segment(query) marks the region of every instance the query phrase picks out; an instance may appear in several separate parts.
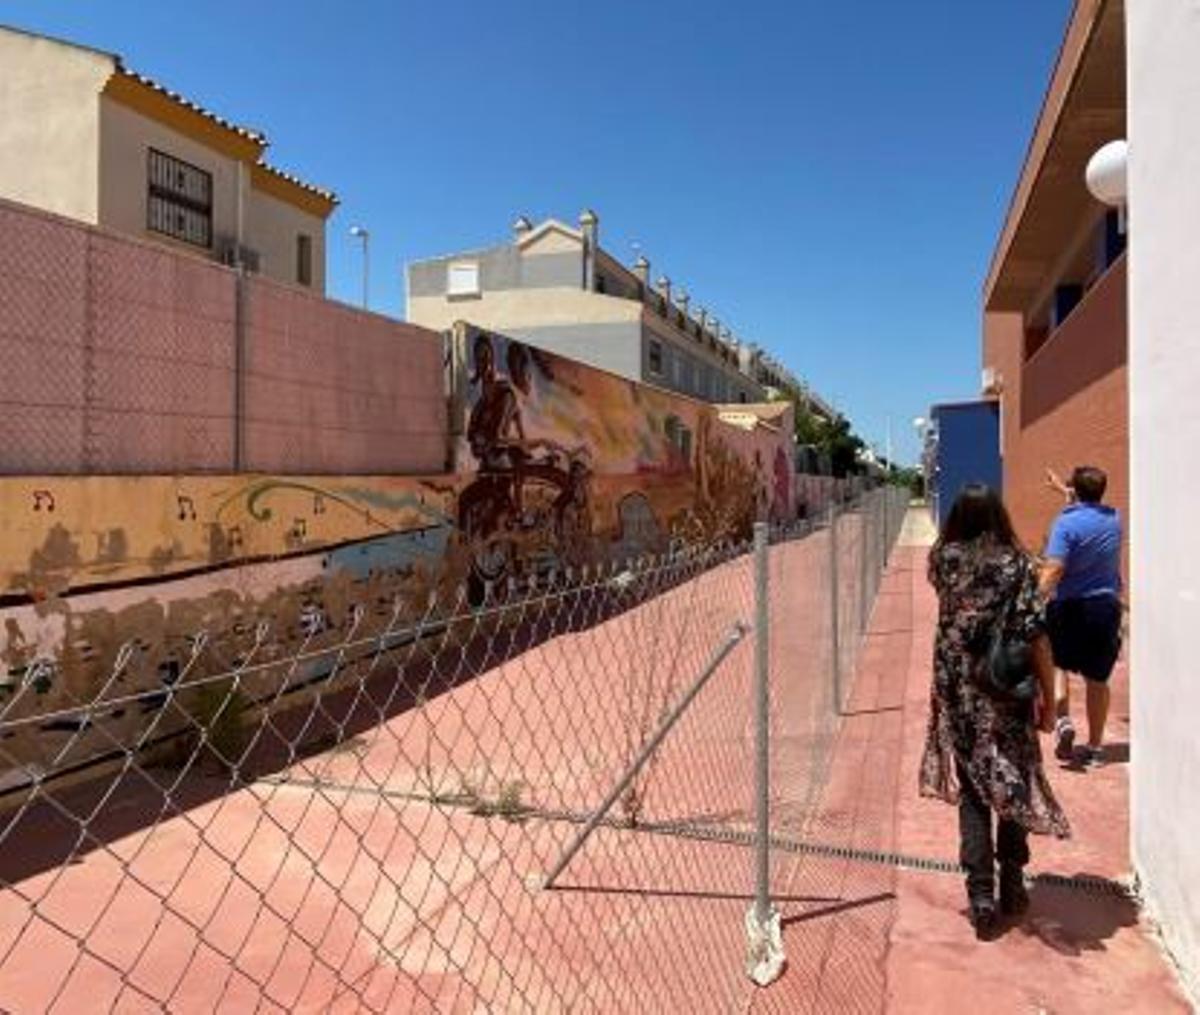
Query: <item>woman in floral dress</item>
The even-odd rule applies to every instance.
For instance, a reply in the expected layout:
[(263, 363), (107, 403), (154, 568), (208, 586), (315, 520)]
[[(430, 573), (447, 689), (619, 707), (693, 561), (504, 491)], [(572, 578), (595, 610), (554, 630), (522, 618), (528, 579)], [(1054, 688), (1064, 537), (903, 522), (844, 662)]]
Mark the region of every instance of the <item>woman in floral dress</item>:
[[(961, 862), (966, 870), (970, 917), (980, 938), (988, 937), (998, 926), (995, 864), (999, 862), (1000, 911), (1013, 916), (1028, 906), (1023, 870), (1029, 859), (1028, 832), (1069, 837), (1069, 823), (1054, 796), (1043, 769), (1036, 725), (1046, 731), (1053, 722), (1053, 665), (1045, 632), (1036, 566), (1020, 546), (1003, 503), (991, 488), (977, 484), (966, 487), (954, 504), (929, 558), (929, 578), (939, 595), (939, 617), (935, 647), (930, 719), (920, 774), (920, 791), (959, 806)], [(982, 655), (998, 623), (1004, 623), (1007, 639), (1024, 639), (1032, 645), (1040, 698), (1031, 705), (996, 698), (978, 679)], [(999, 819), (993, 848), (992, 813)]]

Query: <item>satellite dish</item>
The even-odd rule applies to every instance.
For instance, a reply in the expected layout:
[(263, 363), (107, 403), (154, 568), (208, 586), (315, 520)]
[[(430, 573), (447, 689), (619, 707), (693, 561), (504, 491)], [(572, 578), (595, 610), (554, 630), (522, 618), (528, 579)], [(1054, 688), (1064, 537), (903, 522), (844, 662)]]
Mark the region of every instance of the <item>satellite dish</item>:
[(1105, 204), (1116, 207), (1123, 206), (1127, 200), (1127, 160), (1128, 146), (1127, 141), (1122, 139), (1109, 142), (1096, 151), (1088, 162), (1085, 173), (1085, 178), (1088, 189), (1095, 198)]

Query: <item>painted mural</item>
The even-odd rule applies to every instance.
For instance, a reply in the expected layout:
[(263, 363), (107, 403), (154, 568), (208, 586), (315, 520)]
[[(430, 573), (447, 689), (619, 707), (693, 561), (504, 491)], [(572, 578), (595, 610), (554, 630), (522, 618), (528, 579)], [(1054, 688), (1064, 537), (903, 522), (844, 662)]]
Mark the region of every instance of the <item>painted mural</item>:
[(274, 476), (0, 477), (0, 790), (28, 782), (38, 771), (112, 752), (116, 747), (169, 741), (190, 715), (172, 688), (257, 663), (238, 683), (239, 694), (261, 707), (285, 707), (330, 673), (335, 655), (345, 680), (356, 672), (339, 647), (358, 632), (386, 630), (401, 640), (428, 622), (431, 602), (475, 607), (545, 576), (719, 539), (747, 539), (756, 517), (784, 521), (794, 513), (789, 406), (737, 407), (735, 414), (619, 378), (497, 335), (460, 326), (453, 337), (458, 346), (455, 471), (442, 476)]
[(535, 561), (564, 566), (664, 550), (676, 542), (748, 537), (755, 518), (786, 519), (793, 508), (789, 405), (745, 409), (754, 425), (728, 424), (716, 408), (623, 379), (493, 333), (465, 328), (457, 336), (470, 375), (464, 434), (457, 458), (465, 483), (459, 493), (457, 522), (460, 537), (470, 549), (470, 580), (474, 588), (515, 576)]

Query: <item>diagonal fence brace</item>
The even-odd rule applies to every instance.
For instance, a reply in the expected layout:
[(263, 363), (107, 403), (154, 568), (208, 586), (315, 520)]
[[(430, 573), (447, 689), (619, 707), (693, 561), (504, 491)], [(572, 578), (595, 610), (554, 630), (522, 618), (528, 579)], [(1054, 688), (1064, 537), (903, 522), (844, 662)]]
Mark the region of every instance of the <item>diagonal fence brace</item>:
[(750, 631), (750, 626), (739, 620), (731, 629), (694, 682), (662, 721), (656, 731), (642, 746), (639, 753), (582, 828), (540, 884), (543, 889), (551, 888), (596, 828), (600, 824), (696, 697), (725, 660)]

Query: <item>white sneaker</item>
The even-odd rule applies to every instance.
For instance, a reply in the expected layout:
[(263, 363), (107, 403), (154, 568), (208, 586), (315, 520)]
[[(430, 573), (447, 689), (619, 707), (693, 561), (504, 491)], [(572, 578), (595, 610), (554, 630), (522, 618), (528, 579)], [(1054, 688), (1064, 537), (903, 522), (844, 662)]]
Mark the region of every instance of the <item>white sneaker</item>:
[(1062, 761), (1071, 761), (1074, 755), (1075, 729), (1070, 717), (1060, 717), (1057, 721), (1055, 727), (1055, 756)]
[(1094, 746), (1088, 745), (1084, 748), (1083, 759), (1083, 765), (1087, 768), (1098, 768), (1106, 765), (1106, 758), (1104, 746)]

